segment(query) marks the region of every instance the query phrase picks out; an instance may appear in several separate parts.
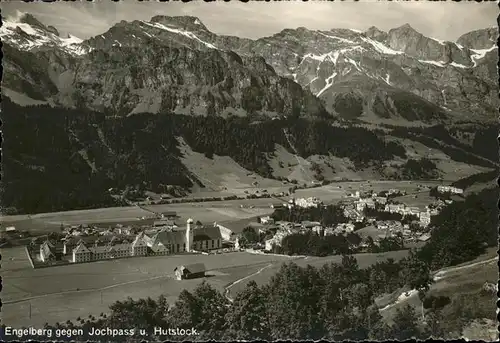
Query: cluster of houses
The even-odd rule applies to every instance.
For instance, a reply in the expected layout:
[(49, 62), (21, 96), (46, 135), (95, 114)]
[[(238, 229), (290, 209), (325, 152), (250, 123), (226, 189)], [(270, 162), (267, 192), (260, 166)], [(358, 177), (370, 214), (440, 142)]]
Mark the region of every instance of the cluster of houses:
[(318, 199), (315, 197), (310, 197), (308, 198), (304, 198), (292, 199), (292, 204), (299, 207), (305, 208), (318, 207), (322, 205), (322, 202)]
[(280, 246), (283, 239), (287, 236), (292, 234), (303, 233), (310, 231), (320, 234), (323, 230), (321, 223), (317, 222), (309, 221), (303, 221), (300, 223), (295, 223), (284, 221), (280, 221), (273, 224), (272, 222), (267, 222), (268, 225), (260, 229), (259, 228), (259, 233), (275, 233), (272, 237), (264, 241), (264, 250), (271, 251), (274, 245)]
[[(340, 202), (345, 215), (349, 221), (345, 223), (340, 223), (332, 227), (322, 227), (320, 223), (314, 223), (311, 227), (308, 222), (297, 223), (279, 222), (273, 225), (278, 225), (273, 237), (265, 241), (265, 250), (271, 250), (273, 245), (281, 245), (283, 238), (290, 234), (302, 232), (310, 230), (326, 235), (341, 234), (347, 234), (354, 231), (357, 223), (367, 223), (377, 230), (381, 232), (380, 237), (388, 237), (396, 234), (400, 234), (405, 238), (409, 240), (416, 240), (425, 241), (430, 238), (430, 234), (424, 229), (430, 225), (432, 217), (439, 214), (440, 210), (448, 201), (442, 201), (440, 200), (433, 204), (426, 206), (424, 210), (417, 207), (409, 206), (405, 204), (391, 202), (389, 196), (394, 195), (398, 196), (407, 194), (405, 192), (395, 189), (390, 189), (382, 194), (378, 194), (374, 192), (362, 192), (357, 191), (347, 195), (347, 199)], [(412, 231), (409, 224), (404, 224), (396, 220), (378, 221), (372, 218), (366, 218), (364, 214), (365, 208), (376, 209), (384, 212), (401, 214), (402, 216), (413, 215), (419, 219), (417, 223), (422, 229), (422, 231)], [(287, 204), (283, 205), (289, 208), (297, 207), (314, 207), (321, 206), (321, 202), (314, 198), (307, 199), (293, 199)], [(448, 192), (456, 194), (460, 194), (464, 191), (455, 187), (443, 186), (439, 186), (438, 190), (444, 192)], [(271, 228), (272, 219), (268, 217), (262, 217), (259, 221), (263, 224), (268, 224), (267, 228)]]
[(118, 223), (114, 228), (101, 229), (96, 226), (92, 225), (84, 224), (79, 225), (73, 225), (65, 228), (61, 231), (66, 235), (65, 239), (68, 239), (72, 237), (78, 237), (101, 236), (108, 236), (119, 235), (126, 236), (133, 235), (139, 232), (139, 228), (134, 228), (130, 226), (124, 226)]
[(448, 186), (442, 186), (442, 185), (437, 187), (437, 191), (440, 193), (444, 193), (459, 194), (463, 194), (464, 192), (464, 190), (456, 187)]
[(290, 209), (294, 207), (308, 208), (321, 206), (323, 203), (322, 201), (315, 197), (311, 197), (307, 198), (294, 198), (290, 199), (287, 203), (285, 203), (278, 205), (271, 205), (271, 208), (288, 208)]
[(341, 224), (338, 224), (334, 227), (328, 227), (324, 229), (324, 233), (325, 235), (342, 234), (350, 233), (354, 231), (356, 226), (352, 223), (339, 223)]
[[(118, 258), (144, 256), (152, 256), (196, 252), (204, 252), (222, 248), (222, 237), (220, 228), (216, 225), (210, 226), (203, 225), (199, 222), (195, 225), (193, 219), (188, 219), (186, 227), (180, 228), (174, 223), (167, 220), (156, 221), (150, 229), (143, 230), (136, 234), (127, 230), (126, 232), (95, 235), (81, 235), (77, 234), (68, 236), (60, 242), (54, 242), (46, 239), (40, 246), (39, 255), (42, 262), (60, 259), (64, 256), (69, 256), (69, 262), (78, 263)], [(90, 229), (88, 233), (94, 233)]]
[[(390, 203), (388, 199), (383, 196), (379, 196), (375, 193), (361, 195), (358, 191), (350, 197), (355, 199), (352, 203), (344, 203), (344, 212), (345, 216), (358, 222), (364, 221), (363, 211), (365, 208), (369, 208), (373, 209), (378, 208), (389, 213), (397, 213), (403, 215), (401, 216), (412, 215), (418, 217), (421, 226), (426, 227), (431, 223), (431, 217), (439, 214), (439, 209), (446, 203), (441, 201), (442, 202), (432, 208), (428, 206), (423, 210), (414, 206), (408, 206), (402, 203)], [(405, 194), (395, 190), (389, 190), (386, 195), (397, 194)], [(448, 187), (456, 190), (454, 187)]]

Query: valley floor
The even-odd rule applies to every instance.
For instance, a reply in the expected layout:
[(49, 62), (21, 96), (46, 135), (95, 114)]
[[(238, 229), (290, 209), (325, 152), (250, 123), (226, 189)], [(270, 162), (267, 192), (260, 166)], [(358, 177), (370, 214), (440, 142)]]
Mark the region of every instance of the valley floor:
[(149, 297), (156, 298), (161, 294), (165, 295), (169, 301), (174, 301), (183, 289), (191, 290), (200, 283), (200, 279), (178, 281), (174, 279), (174, 268), (179, 265), (203, 262), (208, 270), (206, 280), (222, 292), (225, 286), (245, 276), (253, 273), (264, 265), (271, 263), (279, 263), (290, 260), (290, 257), (271, 255), (259, 255), (239, 252), (214, 255), (181, 255), (123, 259), (37, 269), (32, 269), (23, 247), (2, 249), (2, 276), (4, 280), (2, 294), (2, 323), (12, 327), (29, 326), (40, 328), (46, 323), (64, 322), (69, 319), (75, 320), (79, 317), (85, 318), (91, 315), (97, 316), (102, 312), (107, 312), (111, 304), (119, 300), (124, 300), (129, 296), (136, 299)]
[[(155, 212), (176, 211), (179, 217), (178, 223), (183, 223), (189, 218), (205, 223), (220, 222), (227, 222), (251, 218), (262, 215), (267, 215), (273, 212), (270, 204), (278, 204), (289, 200), (292, 196), (287, 197), (221, 201), (199, 202), (176, 204), (120, 207), (94, 209), (24, 215), (4, 216), (0, 217), (0, 224), (4, 226), (14, 226), (19, 230), (28, 230), (34, 233), (45, 233), (59, 230), (61, 224), (67, 225), (90, 224), (102, 224), (106, 226), (111, 226), (115, 224), (134, 225), (149, 225)], [(380, 191), (392, 189), (406, 190), (408, 196), (404, 199), (408, 206), (421, 206), (430, 202), (427, 191), (418, 190), (418, 185), (435, 186), (442, 183), (438, 181), (390, 181), (366, 180), (364, 181), (357, 181), (335, 182), (321, 187), (298, 189), (292, 197), (299, 198), (315, 197), (327, 204), (332, 204), (341, 200), (349, 193), (357, 191)], [(410, 196), (417, 194), (417, 198)]]
[[(4, 287), (2, 291), (2, 322), (6, 325), (14, 327), (29, 326), (40, 328), (46, 323), (64, 322), (69, 319), (74, 321), (79, 317), (85, 318), (91, 315), (98, 316), (102, 312), (107, 313), (110, 304), (130, 296), (135, 299), (149, 297), (156, 298), (163, 293), (172, 304), (183, 289), (191, 291), (200, 283), (201, 279), (176, 281), (173, 276), (173, 270), (178, 265), (203, 262), (208, 270), (206, 280), (217, 289), (231, 297), (243, 289), (251, 279), (260, 284), (267, 283), (284, 262), (293, 261), (301, 266), (312, 265), (318, 267), (326, 263), (337, 263), (341, 261), (341, 256), (318, 257), (292, 257), (270, 254), (256, 254), (241, 252), (213, 255), (181, 255), (124, 259), (37, 269), (32, 269), (23, 247), (2, 249)], [(398, 251), (381, 254), (355, 254), (360, 267), (367, 267), (374, 263), (391, 257), (398, 260), (407, 255), (408, 251)]]

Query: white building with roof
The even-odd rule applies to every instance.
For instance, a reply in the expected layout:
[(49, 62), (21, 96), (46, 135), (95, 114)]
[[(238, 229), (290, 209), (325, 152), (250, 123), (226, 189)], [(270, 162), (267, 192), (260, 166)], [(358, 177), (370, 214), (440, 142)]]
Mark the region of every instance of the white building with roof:
[(349, 233), (354, 231), (355, 225), (351, 223), (341, 223), (336, 225), (334, 232), (339, 233)]
[(464, 193), (464, 190), (456, 187), (448, 186), (438, 186), (437, 189), (438, 192), (443, 193), (462, 194)]
[(84, 241), (80, 241), (78, 245), (73, 249), (72, 254), (72, 262), (75, 263), (87, 262), (92, 261), (92, 255), (91, 251), (87, 248), (83, 242)]
[(276, 232), (276, 233), (272, 238), (265, 241), (265, 250), (270, 251), (272, 250), (273, 245), (281, 246), (283, 238), (284, 238), (289, 235), (289, 232), (285, 230), (280, 230)]
[(426, 227), (429, 225), (430, 225), (431, 219), (431, 214), (428, 210), (427, 212), (421, 212), (419, 216), (420, 224), (421, 226)]
[(299, 198), (294, 200), (295, 205), (299, 207), (306, 208), (316, 207), (320, 206), (322, 202), (317, 198), (315, 197), (310, 197), (308, 198)]

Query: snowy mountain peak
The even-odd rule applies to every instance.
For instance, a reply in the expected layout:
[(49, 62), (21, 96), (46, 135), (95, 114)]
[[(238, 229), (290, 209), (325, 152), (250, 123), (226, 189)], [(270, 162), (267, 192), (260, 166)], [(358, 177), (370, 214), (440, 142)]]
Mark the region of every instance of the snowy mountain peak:
[(60, 38), (57, 29), (51, 26), (46, 26), (31, 14), (19, 12), (15, 16), (3, 21), (0, 30), (0, 37), (3, 42), (23, 51), (31, 51), (49, 48), (58, 48), (72, 55), (80, 55), (88, 51), (80, 45), (82, 40), (69, 34), (67, 38)]
[(45, 30), (46, 28), (46, 26), (44, 25), (37, 19), (32, 15), (28, 13), (24, 13), (19, 17), (18, 22), (21, 23), (22, 23), (30, 25), (33, 27)]
[(209, 31), (199, 18), (192, 16), (174, 16), (176, 17), (169, 16), (159, 15), (151, 18), (150, 23), (157, 23), (162, 24), (168, 26), (172, 26), (180, 29), (194, 31), (202, 30)]

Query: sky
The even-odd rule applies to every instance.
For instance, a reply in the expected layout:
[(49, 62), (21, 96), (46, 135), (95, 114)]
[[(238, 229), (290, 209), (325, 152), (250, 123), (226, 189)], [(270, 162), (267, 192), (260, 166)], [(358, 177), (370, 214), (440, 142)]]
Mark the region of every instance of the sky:
[(243, 3), (239, 1), (224, 2), (218, 1), (209, 3), (199, 0), (188, 3), (178, 2), (166, 2), (126, 0), (117, 3), (106, 0), (44, 3), (40, 2), (25, 3), (15, 0), (0, 3), (3, 17), (15, 16), (17, 11), (31, 13), (46, 25), (52, 25), (65, 34), (69, 33), (83, 39), (103, 33), (120, 20), (147, 20), (156, 15), (188, 15), (198, 17), (209, 30), (217, 34), (232, 35), (254, 39), (275, 34), (286, 28), (306, 27), (310, 29), (328, 30), (334, 28), (345, 28), (365, 30), (373, 26), (385, 31), (408, 23), (415, 29), (426, 36), (443, 40), (454, 41), (464, 33), (483, 28), (497, 26), (498, 6), (496, 2), (477, 3), (473, 1), (454, 2), (450, 1), (429, 2), (425, 1), (409, 1), (391, 2), (371, 0), (337, 2), (316, 1), (254, 2)]

